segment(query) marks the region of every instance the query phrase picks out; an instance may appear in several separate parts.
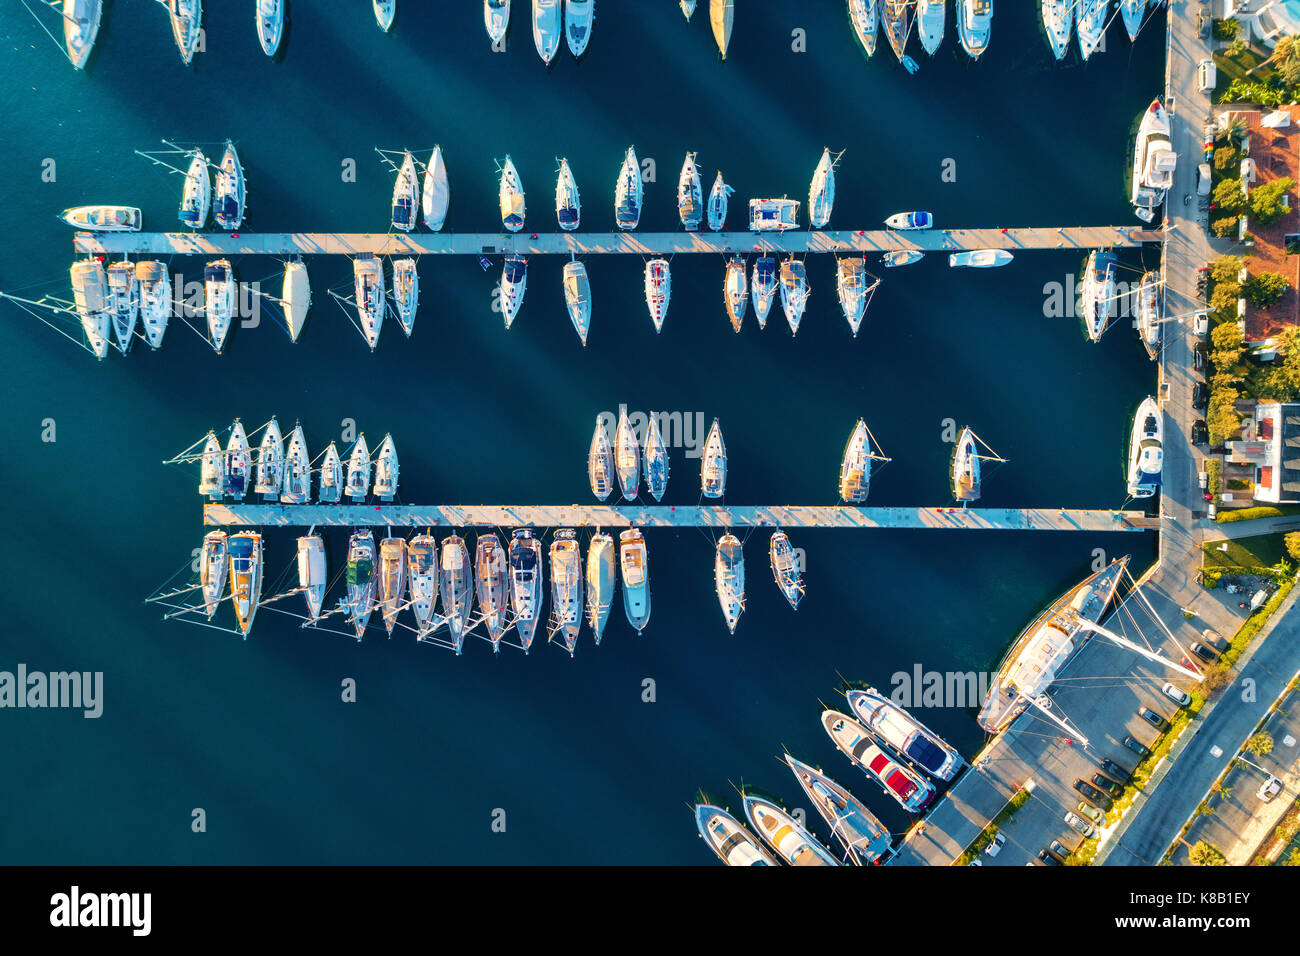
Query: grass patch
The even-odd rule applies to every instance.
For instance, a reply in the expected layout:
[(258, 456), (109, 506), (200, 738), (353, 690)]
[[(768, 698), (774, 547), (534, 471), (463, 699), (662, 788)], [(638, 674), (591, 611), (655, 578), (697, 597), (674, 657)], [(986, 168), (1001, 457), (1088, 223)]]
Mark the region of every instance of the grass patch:
[(1245, 569), (1270, 568), (1278, 565), (1284, 558), (1283, 533), (1253, 536), (1233, 540), (1208, 542), (1202, 545), (1203, 555), (1202, 568), (1218, 567)]
[(1219, 511), (1215, 519), (1216, 523), (1229, 523), (1260, 518), (1288, 516), (1300, 514), (1300, 505), (1280, 505), (1276, 506), (1260, 506)]
[(1235, 53), (1231, 53), (1231, 48), (1226, 48), (1212, 55), (1217, 71), (1217, 80), (1214, 94), (1216, 99), (1226, 92), (1232, 81), (1240, 79), (1255, 82), (1267, 83), (1273, 76), (1275, 71), (1272, 65), (1260, 68), (1251, 73), (1250, 70), (1267, 60), (1268, 56), (1248, 45)]
[(1031, 796), (1030, 792), (1022, 787), (1010, 799), (1001, 811), (954, 862), (955, 866), (967, 866), (976, 859), (992, 841), (1001, 827), (1007, 824), (1017, 811), (1027, 803)]

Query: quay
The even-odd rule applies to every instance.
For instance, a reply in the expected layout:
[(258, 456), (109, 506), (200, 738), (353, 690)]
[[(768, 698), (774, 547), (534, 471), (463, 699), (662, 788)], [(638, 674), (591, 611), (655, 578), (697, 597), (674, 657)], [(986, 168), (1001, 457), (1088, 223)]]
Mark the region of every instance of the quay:
[(263, 233), (77, 233), (73, 242), (78, 252), (89, 254), (203, 255), (208, 256), (261, 255), (464, 255), (500, 254), (539, 255), (591, 255), (595, 254), (670, 255), (681, 253), (729, 254), (761, 251), (787, 254), (884, 252), (902, 250), (945, 252), (990, 248), (1005, 249), (1107, 248), (1134, 247), (1163, 240), (1162, 232), (1124, 226), (1078, 226), (904, 231), (872, 230), (757, 232), (585, 233)]
[(204, 505), (204, 526), (288, 527), (329, 526), (458, 527), (605, 527), (812, 528), (1084, 531), (1099, 532), (1159, 530), (1159, 520), (1136, 511), (1035, 509), (862, 507), (852, 506), (679, 506), (659, 505), (427, 506), (387, 504), (307, 504), (301, 505), (218, 503)]

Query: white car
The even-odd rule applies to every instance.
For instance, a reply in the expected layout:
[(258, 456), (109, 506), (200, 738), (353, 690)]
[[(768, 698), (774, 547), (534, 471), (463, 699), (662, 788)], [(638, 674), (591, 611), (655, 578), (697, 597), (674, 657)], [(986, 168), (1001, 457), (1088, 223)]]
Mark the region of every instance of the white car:
[(1006, 841), (1005, 834), (999, 831), (985, 849), (985, 854), (991, 857), (996, 857), (1001, 850)]
[(1258, 790), (1256, 795), (1261, 801), (1268, 802), (1272, 800), (1282, 789), (1281, 781), (1276, 777), (1270, 775), (1264, 782)]
[(1162, 693), (1181, 707), (1186, 706), (1191, 702), (1192, 698), (1188, 693), (1179, 689), (1174, 684), (1166, 682), (1161, 689)]
[(1064, 815), (1064, 821), (1073, 829), (1085, 837), (1089, 837), (1093, 835), (1094, 829), (1090, 823), (1072, 812), (1067, 811)]

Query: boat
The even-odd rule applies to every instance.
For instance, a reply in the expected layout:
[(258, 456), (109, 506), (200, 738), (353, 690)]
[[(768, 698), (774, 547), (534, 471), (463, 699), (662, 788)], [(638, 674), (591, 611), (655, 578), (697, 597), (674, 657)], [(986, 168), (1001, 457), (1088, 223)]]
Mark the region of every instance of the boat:
[(1079, 314), (1084, 326), (1087, 337), (1093, 342), (1099, 341), (1109, 325), (1113, 305), (1116, 301), (1116, 273), (1118, 262), (1116, 254), (1107, 250), (1103, 251), (1094, 250), (1089, 253), (1079, 283)]
[(586, 620), (592, 631), (595, 643), (599, 645), (609, 616), (617, 584), (617, 577), (614, 540), (610, 534), (598, 532), (593, 535), (589, 545), (586, 564)]
[(561, 529), (556, 532), (550, 548), (552, 594), (552, 609), (548, 632), (549, 639), (559, 636), (570, 655), (574, 654), (581, 625), (583, 609), (583, 570), (581, 564), (580, 547), (573, 529)]
[(863, 419), (859, 419), (847, 442), (843, 455), (839, 478), (839, 489), (840, 497), (845, 503), (858, 504), (865, 502), (868, 494), (873, 461), (888, 462), (888, 458), (878, 454), (873, 447), (873, 438)]
[(371, 456), (364, 435), (360, 434), (350, 453), (346, 474), (346, 494), (355, 502), (363, 501), (369, 491), (372, 465)]
[(751, 297), (760, 329), (764, 328), (778, 287), (776, 259), (769, 255), (762, 255), (756, 259), (751, 274)]
[(805, 263), (788, 256), (780, 263), (780, 293), (783, 310), (793, 335), (797, 333), (806, 305), (809, 294), (807, 283)]
[(315, 621), (320, 617), (323, 605), (324, 594), (327, 586), (327, 569), (322, 536), (313, 533), (297, 538), (298, 589), (304, 594), (308, 621)]
[(296, 424), (289, 440), (283, 463), (282, 489), (280, 496), (281, 502), (287, 504), (307, 504), (311, 497), (311, 464), (304, 434), (300, 424)]
[(155, 350), (161, 346), (171, 313), (172, 285), (166, 266), (155, 259), (136, 262), (135, 267), (139, 293), (139, 302), (141, 325), (146, 342)]
[(282, 434), (276, 419), (272, 418), (265, 428), (258, 448), (256, 464), (256, 481), (253, 488), (255, 493), (271, 498), (278, 498), (283, 483), (284, 445)]
[[(810, 185), (809, 202), (809, 212), (811, 228), (818, 229), (823, 228), (828, 224), (835, 197), (835, 178), (834, 173), (840, 154), (833, 155), (825, 148), (816, 168)], [(884, 0), (888, 4), (892, 0)]]
[(222, 485), (221, 493), (241, 502), (248, 491), (252, 468), (251, 455), (246, 433), (241, 421), (236, 419), (232, 426), (224, 454)]
[(309, 277), (305, 263), (300, 259), (286, 261), (282, 284), (281, 304), (291, 342), (296, 342), (303, 328), (311, 303), (311, 294)]
[(908, 0), (879, 0), (880, 8), (881, 25), (885, 36), (900, 63), (906, 54), (905, 47), (911, 25), (909, 21), (910, 5)]
[(93, 259), (75, 261), (70, 270), (70, 280), (73, 291), (75, 309), (91, 349), (99, 360), (106, 356), (110, 341), (112, 318), (112, 310), (106, 273), (102, 263)]
[(166, 4), (169, 14), (175, 43), (185, 64), (189, 65), (202, 40), (202, 0), (167, 0)]
[(142, 226), (142, 215), (140, 209), (134, 207), (106, 205), (89, 205), (66, 209), (59, 216), (66, 223), (81, 231), (100, 232), (130, 232), (139, 231)]
[(350, 538), (345, 575), (346, 596), (343, 605), (359, 642), (362, 638), (375, 604), (375, 577), (376, 551), (372, 532), (368, 530), (354, 531)]
[(431, 534), (423, 532), (412, 537), (406, 546), (407, 560), (408, 598), (416, 623), (417, 639), (421, 639), (433, 629), (439, 579), (437, 539)]
[(671, 281), (669, 261), (660, 257), (646, 262), (644, 273), (644, 288), (646, 301), (650, 316), (657, 332), (661, 331), (668, 308), (671, 292)]
[(703, 217), (704, 206), (702, 189), (697, 165), (695, 161), (696, 153), (687, 152), (679, 177), (677, 199), (679, 218), (686, 231), (697, 231)]
[(139, 287), (134, 263), (128, 260), (120, 260), (109, 265), (106, 274), (108, 293), (107, 305), (111, 313), (111, 326), (115, 343), (120, 353), (126, 355), (135, 339), (135, 331), (139, 316)]
[(733, 330), (739, 334), (747, 310), (748, 302), (748, 281), (746, 273), (746, 260), (740, 256), (732, 256), (727, 263), (724, 280), (724, 301)]
[(733, 27), (734, 9), (733, 0), (710, 0), (710, 21), (714, 38), (723, 59), (726, 58)]
[(785, 231), (799, 228), (799, 201), (783, 198), (751, 199), (749, 205), (750, 230), (755, 232), (772, 231)]
[(1148, 498), (1154, 495), (1161, 484), (1163, 457), (1163, 416), (1161, 408), (1154, 397), (1147, 397), (1139, 406), (1132, 426), (1127, 476), (1129, 495), (1134, 498)]
[(230, 561), (230, 591), (239, 630), (243, 637), (247, 638), (255, 617), (260, 601), (262, 582), (263, 560), (262, 537), (258, 532), (239, 532), (230, 536), (228, 546)]
[(412, 153), (406, 151), (398, 171), (393, 190), (391, 220), (393, 228), (406, 232), (412, 231), (416, 227), (421, 204), (419, 181)]
[(912, 249), (894, 250), (882, 255), (882, 262), (885, 267), (892, 268), (908, 265), (917, 262), (925, 255), (921, 250)]
[(396, 8), (396, 0), (372, 0), (374, 15), (379, 26), (385, 33), (390, 30), (395, 16)]
[(509, 232), (518, 232), (522, 229), (525, 219), (525, 195), (516, 169), (509, 155), (507, 155), (501, 167), (499, 185), (499, 207), (503, 224)]
[(378, 343), (387, 309), (386, 285), (382, 261), (368, 253), (353, 260), (355, 299), (361, 331), (372, 352)]
[[(712, 851), (726, 866), (779, 866), (778, 862), (749, 832), (741, 823), (724, 810), (711, 804), (704, 803), (695, 805), (694, 810), (697, 827), (701, 836)], [(682, 8), (686, 12), (687, 0), (682, 0)], [(688, 0), (693, 11), (695, 0)], [(686, 13), (688, 21), (690, 12)]]
[(74, 68), (78, 70), (83, 68), (94, 46), (102, 15), (102, 0), (61, 0), (64, 33), (65, 51)]
[(510, 579), (510, 603), (513, 616), (513, 623), (523, 648), (527, 652), (533, 642), (537, 626), (541, 620), (544, 593), (543, 565), (541, 544), (529, 529), (520, 528), (513, 532), (509, 555)]
[(920, 773), (891, 759), (883, 750), (874, 734), (851, 717), (838, 711), (827, 709), (822, 714), (823, 727), (837, 748), (906, 810), (915, 813), (925, 808), (935, 796), (935, 789)]
[(204, 444), (204, 449), (200, 456), (200, 472), (199, 493), (215, 500), (221, 496), (224, 485), (224, 459), (220, 444), (213, 432), (209, 431)]
[(920, 40), (927, 54), (934, 56), (942, 42), (945, 26), (945, 7), (947, 0), (916, 0), (915, 22)]
[(630, 625), (640, 634), (648, 624), (651, 612), (651, 597), (649, 585), (648, 550), (641, 530), (633, 526), (621, 532), (619, 558), (625, 615)]
[(264, 52), (269, 57), (275, 57), (283, 35), (285, 0), (257, 0), (256, 9), (256, 26), (258, 38)]
[(213, 214), (218, 225), (227, 230), (235, 230), (241, 227), (244, 214), (246, 197), (246, 186), (244, 172), (233, 143), (228, 140), (225, 145), (222, 159), (216, 174), (213, 208)]
[(794, 866), (839, 866), (838, 861), (833, 854), (812, 837), (795, 818), (770, 801), (751, 794), (744, 797), (745, 813), (754, 829), (785, 863)]
[(814, 768), (786, 754), (785, 761), (814, 807), (829, 826), (834, 836), (844, 848), (848, 858), (856, 865), (870, 865), (881, 859), (891, 848), (892, 840), (889, 830), (856, 798), (845, 788)]
[(602, 419), (598, 416), (589, 450), (588, 467), (589, 481), (593, 495), (600, 501), (605, 501), (614, 489), (616, 477), (611, 443)]
[(509, 24), (511, 9), (511, 0), (484, 0), (484, 18), (486, 31), (494, 48), (502, 48)]
[(848, 0), (848, 9), (851, 22), (856, 36), (868, 57), (873, 56), (876, 48), (878, 19), (877, 0)]
[(688, 22), (695, 11), (698, 0), (679, 0), (679, 6)]
[(224, 595), (229, 572), (227, 545), (228, 541), (226, 531), (215, 530), (207, 533), (204, 537), (199, 563), (200, 586), (207, 618), (212, 620)]
[(709, 195), (707, 218), (709, 229), (716, 232), (725, 230), (729, 197), (735, 190), (724, 182), (721, 172), (718, 170)]
[(326, 451), (319, 471), (318, 488), (318, 502), (323, 503), (335, 503), (341, 500), (344, 484), (344, 479), (341, 461), (335, 442), (331, 441)]
[(406, 589), (407, 563), (406, 539), (392, 536), (391, 534), (380, 541), (379, 550), (378, 603), (387, 633), (390, 639), (399, 613), (404, 605)]
[(526, 274), (527, 260), (521, 256), (513, 254), (506, 256), (503, 262), (502, 277), (500, 283), (500, 302), (505, 328), (510, 328), (521, 307), (526, 289)]
[(211, 201), (211, 183), (208, 171), (208, 162), (206, 156), (199, 150), (193, 154), (186, 172), (182, 198), (178, 213), (178, 218), (182, 225), (192, 229), (202, 229), (206, 225)]
[(399, 462), (394, 443), (390, 434), (386, 435), (374, 459), (375, 471), (373, 490), (374, 496), (381, 501), (387, 502), (392, 500), (397, 493), (399, 474)]
[(1077, 37), (1081, 55), (1085, 62), (1100, 44), (1108, 21), (1110, 0), (1076, 0), (1074, 5)]
[(648, 492), (658, 503), (666, 491), (669, 475), (669, 456), (659, 426), (656, 414), (652, 411), (648, 419), (643, 457), (644, 475)]
[(701, 458), (701, 489), (704, 496), (710, 498), (721, 498), (725, 493), (727, 458), (724, 443), (718, 421), (715, 417), (710, 428)]
[(474, 595), (474, 577), (467, 545), (459, 535), (454, 534), (443, 540), (441, 551), (439, 589), (441, 593), (442, 615), (448, 627), (455, 652), (460, 655), (471, 614)]
[(495, 532), (479, 533), (476, 543), (475, 567), (477, 596), (480, 614), (495, 654), (499, 651), (500, 643), (509, 626), (511, 591), (511, 573), (508, 565), (507, 554)]
[(580, 196), (576, 182), (566, 158), (562, 158), (558, 169), (555, 202), (558, 225), (564, 231), (575, 231), (580, 226)]
[(1004, 249), (982, 249), (949, 254), (949, 267), (990, 268), (1004, 266), (1013, 260), (1013, 253)]
[(627, 500), (633, 500), (639, 495), (640, 451), (637, 436), (629, 421), (625, 407), (621, 407), (615, 435), (613, 448), (615, 472), (622, 495)]
[(217, 352), (221, 353), (232, 325), (236, 304), (236, 288), (232, 269), (228, 260), (223, 259), (207, 263), (204, 272), (204, 308), (210, 341)]
[(639, 164), (633, 147), (629, 147), (627, 151), (617, 179), (615, 193), (615, 216), (617, 225), (620, 230), (634, 230), (639, 223), (643, 190)]
[(449, 183), (441, 146), (435, 146), (425, 170), (421, 196), (421, 208), (426, 227), (435, 232), (440, 231), (444, 224), (449, 205)]
[(532, 0), (532, 27), (534, 43), (539, 57), (549, 66), (558, 51), (562, 31), (561, 26), (562, 12), (560, 4), (562, 0)]
[(573, 326), (584, 346), (586, 345), (590, 326), (591, 314), (590, 285), (585, 265), (575, 259), (564, 265), (562, 279), (566, 305)]
[(963, 48), (971, 58), (978, 59), (986, 50), (989, 42), (993, 12), (993, 0), (955, 0), (957, 24), (960, 42)]
[(936, 780), (950, 782), (965, 764), (960, 754), (944, 740), (884, 694), (872, 687), (853, 689), (845, 691), (846, 699), (853, 714), (868, 731), (899, 758), (907, 761)]
[(1157, 359), (1160, 353), (1162, 329), (1161, 308), (1161, 293), (1162, 283), (1158, 272), (1150, 271), (1143, 275), (1137, 291), (1137, 325), (1140, 338), (1151, 360)]
[(398, 320), (406, 336), (411, 336), (418, 306), (419, 294), (419, 280), (416, 259), (408, 257), (392, 260), (393, 282), (392, 295)]
[(878, 280), (869, 283), (865, 260), (861, 255), (837, 258), (837, 291), (842, 310), (854, 337), (858, 334), (870, 296), (878, 284)]
[(1042, 23), (1054, 56), (1057, 61), (1063, 60), (1068, 52), (1073, 29), (1075, 0), (1041, 0), (1041, 15)]
[(981, 458), (978, 440), (972, 429), (964, 426), (955, 443), (950, 472), (952, 490), (955, 500), (964, 504), (979, 499), (981, 495)]
[(805, 592), (803, 581), (801, 562), (792, 546), (788, 537), (783, 531), (777, 531), (772, 534), (769, 544), (769, 559), (775, 582), (792, 609), (796, 609)]
[(715, 547), (715, 589), (729, 632), (734, 635), (738, 621), (745, 608), (745, 586), (742, 542), (733, 534), (729, 532), (719, 539)]
[(1168, 190), (1172, 185), (1177, 159), (1171, 143), (1171, 128), (1168, 114), (1157, 97), (1151, 103), (1141, 118), (1135, 142), (1131, 181), (1131, 201), (1138, 218), (1148, 223), (1154, 220), (1158, 208), (1164, 201)]
[(564, 26), (566, 42), (572, 56), (576, 58), (583, 56), (589, 43), (594, 19), (594, 0), (565, 0)]
[(1031, 704), (1040, 708), (1051, 706), (1044, 694), (1057, 676), (1092, 633), (1085, 625), (1096, 624), (1116, 593), (1129, 558), (1125, 556), (1114, 560), (1106, 567), (1092, 574), (1059, 598), (1021, 632), (1000, 664), (978, 716), (979, 725), (990, 734), (1000, 733)]
[(903, 231), (932, 229), (934, 222), (932, 214), (925, 211), (913, 211), (911, 212), (901, 212), (890, 216), (884, 220), (886, 226), (891, 229)]

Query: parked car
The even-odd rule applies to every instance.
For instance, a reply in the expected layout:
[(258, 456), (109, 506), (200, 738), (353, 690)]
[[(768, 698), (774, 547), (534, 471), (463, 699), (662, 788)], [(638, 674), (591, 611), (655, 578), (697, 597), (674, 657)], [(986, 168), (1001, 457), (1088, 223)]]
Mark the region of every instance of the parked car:
[(1109, 811), (1113, 805), (1112, 799), (1096, 787), (1087, 781), (1080, 779), (1074, 783), (1074, 788), (1089, 801), (1103, 810)]
[(1077, 832), (1086, 838), (1092, 836), (1095, 831), (1092, 824), (1072, 812), (1067, 811), (1064, 815), (1064, 822)]
[(1200, 12), (1198, 16), (1197, 26), (1198, 34), (1201, 39), (1209, 39), (1211, 34), (1212, 26), (1212, 22), (1209, 16), (1204, 12)]
[(1150, 749), (1132, 736), (1129, 735), (1124, 738), (1123, 744), (1126, 748), (1144, 758), (1150, 754)]
[(1193, 422), (1191, 429), (1191, 440), (1193, 444), (1200, 445), (1205, 445), (1209, 443), (1208, 427), (1204, 420), (1197, 420)]
[(1069, 856), (1071, 851), (1058, 841), (1054, 840), (1048, 844), (1048, 849), (1062, 858), (1065, 858)]
[(1217, 652), (1198, 641), (1192, 643), (1190, 649), (1193, 654), (1202, 661), (1206, 663), (1212, 663), (1216, 660), (1218, 656)]
[(1161, 692), (1167, 697), (1181, 707), (1186, 706), (1191, 703), (1192, 698), (1190, 694), (1177, 688), (1171, 682), (1167, 682), (1161, 687)]
[(1198, 382), (1193, 385), (1192, 396), (1192, 405), (1195, 410), (1203, 410), (1207, 407), (1208, 399), (1208, 390), (1206, 384), (1202, 382)]
[(996, 857), (1000, 852), (1006, 842), (1006, 835), (999, 830), (985, 849), (985, 854), (991, 857)]
[(1120, 782), (1125, 784), (1129, 783), (1132, 777), (1131, 772), (1120, 765), (1113, 760), (1108, 758), (1101, 761), (1101, 769), (1110, 777)]
[(1205, 628), (1202, 633), (1202, 642), (1216, 651), (1220, 651), (1226, 648), (1227, 644), (1219, 633), (1209, 628)]
[(1141, 706), (1138, 712), (1139, 716), (1162, 733), (1168, 730), (1170, 726), (1169, 722), (1159, 713), (1144, 706)]
[(1095, 773), (1091, 779), (1093, 784), (1098, 788), (1113, 797), (1119, 797), (1123, 792), (1123, 786), (1101, 773)]
[(1217, 69), (1212, 59), (1204, 59), (1199, 62), (1197, 70), (1197, 81), (1198, 91), (1205, 92), (1213, 90), (1217, 84)]
[(1282, 787), (1281, 781), (1277, 777), (1270, 775), (1261, 786), (1257, 792), (1256, 796), (1261, 800), (1265, 802), (1269, 802), (1281, 791)]
[(1208, 350), (1203, 343), (1198, 343), (1195, 347), (1193, 352), (1194, 360), (1194, 368), (1201, 371), (1207, 367), (1207, 356)]
[(1043, 865), (1054, 866), (1058, 866), (1062, 865), (1062, 861), (1046, 849), (1042, 849), (1037, 853), (1037, 858)]
[(1104, 820), (1104, 813), (1099, 809), (1081, 801), (1077, 806), (1077, 812), (1090, 820), (1097, 825), (1101, 825)]

